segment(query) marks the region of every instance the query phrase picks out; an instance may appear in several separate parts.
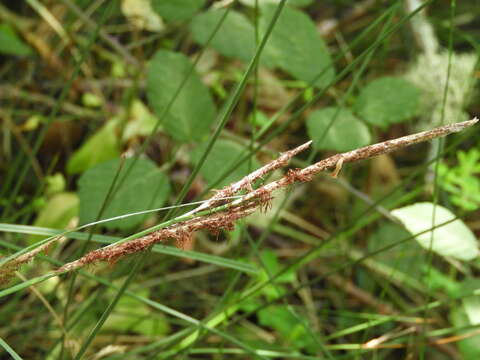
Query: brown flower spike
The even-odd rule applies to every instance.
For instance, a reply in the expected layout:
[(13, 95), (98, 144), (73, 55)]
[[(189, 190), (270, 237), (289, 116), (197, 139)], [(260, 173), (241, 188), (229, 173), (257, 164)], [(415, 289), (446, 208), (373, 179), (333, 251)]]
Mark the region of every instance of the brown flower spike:
[[(291, 158), (311, 145), (311, 141), (284, 153), (278, 158), (246, 176), (239, 181), (229, 185), (219, 191), (210, 199), (195, 209), (175, 219), (177, 221), (171, 225), (136, 239), (113, 244), (90, 252), (75, 261), (66, 264), (56, 271), (57, 274), (65, 273), (99, 261), (113, 262), (127, 255), (148, 249), (155, 244), (173, 239), (179, 248), (196, 231), (204, 229), (214, 233), (224, 229), (232, 229), (235, 221), (250, 215), (257, 209), (268, 210), (275, 191), (295, 183), (311, 181), (316, 174), (327, 169), (334, 169), (332, 176), (336, 176), (344, 164), (391, 152), (397, 149), (460, 131), (477, 123), (479, 119), (475, 118), (473, 120), (447, 125), (430, 130), (367, 146), (347, 152), (334, 155), (302, 169), (289, 169), (284, 177), (252, 190), (252, 185), (257, 179), (261, 178), (279, 168), (287, 166)], [(3, 265), (1, 273), (4, 277), (12, 269), (36, 255), (39, 251), (35, 250)], [(224, 205), (224, 198), (234, 195), (243, 190), (247, 192), (242, 196)]]

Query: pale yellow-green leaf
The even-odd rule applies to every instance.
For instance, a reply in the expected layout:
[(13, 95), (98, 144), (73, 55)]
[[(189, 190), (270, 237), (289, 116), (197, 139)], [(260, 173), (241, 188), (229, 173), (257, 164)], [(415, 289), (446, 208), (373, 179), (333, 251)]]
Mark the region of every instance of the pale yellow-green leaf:
[(153, 32), (160, 31), (164, 29), (164, 24), (162, 19), (152, 8), (150, 0), (123, 0), (121, 4), (121, 9), (123, 13), (130, 23), (139, 29), (149, 30)]
[[(426, 249), (430, 249), (442, 256), (446, 256), (466, 261), (476, 258), (479, 254), (477, 241), (473, 233), (465, 224), (462, 220), (457, 219), (445, 225), (442, 224), (454, 219), (455, 215), (448, 209), (439, 205), (428, 202), (423, 202), (400, 208), (393, 211), (391, 213), (401, 221), (412, 235), (422, 233), (415, 238), (421, 246)], [(433, 231), (427, 231), (433, 226), (437, 226)]]
[[(125, 141), (133, 138), (136, 136), (146, 136), (150, 135), (155, 126), (158, 121), (158, 117), (154, 116), (140, 99), (135, 99), (132, 103), (129, 114), (129, 118), (126, 126), (123, 132), (122, 139)], [(158, 131), (162, 129), (160, 125), (157, 130)]]
[(105, 124), (102, 128), (98, 130), (77, 150), (76, 150), (67, 163), (67, 172), (70, 174), (75, 174), (80, 173), (97, 164), (109, 160), (119, 157), (120, 153), (120, 145), (116, 120), (112, 119)]
[[(68, 192), (62, 192), (54, 195), (48, 199), (44, 207), (39, 212), (34, 222), (34, 226), (59, 229), (65, 229), (73, 218), (78, 215), (79, 207), (79, 199), (76, 193)], [(41, 239), (45, 238), (45, 236), (33, 235), (29, 237), (31, 244)]]

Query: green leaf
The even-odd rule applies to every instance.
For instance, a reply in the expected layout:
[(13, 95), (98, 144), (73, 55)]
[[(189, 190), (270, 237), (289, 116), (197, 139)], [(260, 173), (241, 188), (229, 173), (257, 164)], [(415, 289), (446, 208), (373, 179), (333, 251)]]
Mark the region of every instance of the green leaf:
[(154, 10), (163, 18), (168, 21), (181, 21), (186, 20), (192, 17), (204, 4), (205, 0), (151, 0), (151, 4)]
[[(473, 259), (479, 255), (476, 238), (470, 229), (459, 219), (454, 221), (433, 230), (433, 238), (431, 230), (417, 236), (416, 239), (420, 245), (426, 249), (430, 249), (440, 255), (445, 256), (452, 257), (456, 259), (468, 261)], [(455, 215), (449, 210), (439, 205), (427, 202), (415, 204), (394, 210), (392, 214), (402, 222), (410, 233), (415, 234), (425, 231), (435, 226), (439, 225), (455, 218)], [(433, 222), (434, 209), (435, 207), (435, 222)]]
[[(417, 276), (422, 270), (422, 266), (425, 262), (425, 254), (417, 243), (413, 242), (403, 242), (390, 249), (381, 252), (375, 255), (376, 260), (388, 265), (398, 271)], [(389, 245), (392, 245), (409, 237), (410, 235), (402, 226), (392, 223), (382, 223), (376, 231), (369, 237), (368, 244), (368, 252), (372, 253), (381, 249)]]
[[(237, 58), (247, 63), (253, 57), (255, 50), (255, 32), (254, 28), (247, 18), (242, 14), (233, 10), (230, 10), (224, 22), (211, 41), (210, 45), (222, 55), (229, 57)], [(198, 15), (193, 19), (191, 26), (191, 32), (194, 40), (201, 45), (205, 45), (213, 32), (220, 21), (226, 10), (220, 9), (205, 12)]]
[(419, 89), (409, 82), (401, 78), (391, 77), (384, 77), (373, 81), (363, 88), (356, 101), (354, 109), (359, 116), (368, 123), (385, 128), (392, 124), (406, 121), (416, 115), (418, 111), (420, 93)]
[(33, 53), (31, 48), (22, 41), (17, 35), (12, 27), (6, 24), (0, 24), (0, 54), (14, 55), (19, 56), (27, 56)]
[(102, 106), (103, 104), (103, 99), (99, 96), (91, 92), (87, 92), (82, 95), (82, 103), (87, 107), (98, 108)]
[(369, 130), (365, 124), (357, 118), (347, 109), (341, 109), (334, 107), (329, 107), (314, 112), (309, 115), (306, 122), (308, 134), (314, 145), (318, 149), (324, 149), (335, 150), (341, 152), (350, 150), (367, 145), (371, 142), (371, 136)]
[[(110, 332), (123, 334), (127, 332), (131, 332), (148, 336), (160, 336), (168, 334), (170, 330), (169, 324), (164, 316), (161, 312), (154, 311), (147, 305), (128, 295), (123, 295), (115, 307), (115, 309), (106, 321), (102, 328), (102, 332)], [(148, 289), (136, 289), (135, 294), (148, 299), (150, 296)], [(110, 289), (107, 292), (110, 298), (116, 295), (116, 290)]]
[(77, 150), (73, 154), (68, 161), (67, 166), (67, 172), (70, 174), (75, 174), (80, 173), (95, 165), (120, 156), (120, 146), (117, 131), (117, 123), (113, 118), (93, 135)]
[[(201, 81), (197, 74), (193, 72), (163, 119), (163, 124), (167, 133), (178, 141), (188, 142), (201, 140), (209, 133), (210, 125), (214, 122), (216, 109), (209, 90)], [(161, 116), (175, 94), (179, 85), (190, 71), (192, 65), (186, 55), (163, 50), (159, 50), (148, 65), (147, 74), (147, 96), (157, 116)]]
[(65, 178), (62, 173), (58, 172), (54, 173), (54, 174), (47, 176), (46, 175), (44, 179), (45, 183), (45, 192), (46, 196), (50, 196), (64, 191), (66, 187), (66, 182)]
[[(240, 4), (241, 3), (247, 6), (254, 7), (257, 1), (259, 5), (263, 5), (268, 3), (273, 4), (278, 4), (282, 0), (240, 0)], [(307, 6), (311, 4), (314, 0), (288, 0), (288, 5), (292, 6), (301, 7)]]
[[(335, 73), (327, 47), (311, 19), (302, 11), (285, 6), (277, 22), (264, 51), (265, 56), (273, 61), (279, 67), (297, 79), (310, 82), (316, 79), (315, 84), (316, 87), (323, 87), (329, 84), (333, 80)], [(276, 5), (268, 4), (262, 7), (262, 13), (259, 22), (261, 33), (265, 33), (276, 9)], [(322, 75), (317, 79), (320, 74)]]
[[(213, 147), (208, 157), (200, 170), (201, 174), (209, 186), (215, 184), (215, 187), (220, 188), (224, 186), (240, 179), (252, 171), (259, 167), (258, 162), (253, 158), (250, 165), (248, 160), (236, 168), (223, 180), (218, 185), (216, 182), (224, 169), (228, 169), (236, 163), (243, 153), (244, 147), (236, 143), (226, 140), (218, 140)], [(192, 160), (195, 164), (198, 163), (207, 146), (206, 142), (195, 149), (192, 153)]]
[[(151, 161), (147, 159), (139, 159), (125, 178), (125, 174), (135, 159), (128, 159), (124, 163), (118, 178), (117, 184), (121, 183), (108, 205), (101, 218), (105, 219), (133, 212), (160, 207), (164, 204), (170, 192), (170, 186), (167, 176)], [(86, 224), (96, 220), (102, 206), (104, 199), (119, 168), (120, 161), (119, 159), (103, 163), (85, 172), (79, 180), (80, 212), (80, 224)], [(129, 229), (142, 223), (148, 215), (139, 215), (104, 223), (103, 226), (109, 229)]]
[[(61, 192), (52, 196), (38, 214), (34, 224), (37, 227), (47, 227), (65, 229), (73, 217), (78, 215), (79, 207), (79, 199), (77, 194), (69, 192)], [(34, 235), (29, 237), (29, 244), (35, 243), (41, 239), (45, 238), (45, 236), (40, 236)]]

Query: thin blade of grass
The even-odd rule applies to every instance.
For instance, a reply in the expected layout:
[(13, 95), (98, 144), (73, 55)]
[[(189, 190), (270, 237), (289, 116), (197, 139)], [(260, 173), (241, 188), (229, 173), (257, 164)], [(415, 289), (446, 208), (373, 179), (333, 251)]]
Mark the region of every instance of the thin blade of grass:
[(11, 348), (0, 336), (0, 346), (4, 348), (7, 353), (15, 360), (23, 360), (23, 358), (14, 351), (13, 348)]

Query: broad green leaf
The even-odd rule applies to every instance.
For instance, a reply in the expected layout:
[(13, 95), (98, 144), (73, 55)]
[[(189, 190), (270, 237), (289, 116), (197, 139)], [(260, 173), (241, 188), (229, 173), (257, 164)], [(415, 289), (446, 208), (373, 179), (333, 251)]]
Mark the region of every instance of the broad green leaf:
[[(151, 160), (140, 158), (125, 178), (125, 174), (135, 159), (127, 159), (123, 165), (117, 181), (120, 186), (116, 191), (100, 219), (105, 219), (133, 212), (142, 211), (148, 209), (161, 207), (165, 202), (170, 192), (170, 185), (167, 177)], [(80, 214), (80, 223), (84, 224), (96, 221), (106, 195), (119, 168), (120, 160), (117, 159), (100, 164), (84, 173), (79, 180)], [(129, 229), (142, 223), (147, 215), (139, 215), (104, 223), (103, 226), (109, 229)]]
[(111, 119), (100, 129), (96, 132), (77, 150), (73, 154), (68, 161), (67, 166), (67, 172), (70, 174), (75, 174), (80, 173), (93, 166), (102, 162), (120, 157), (120, 146), (116, 119)]
[[(236, 143), (226, 140), (218, 140), (213, 147), (207, 159), (200, 170), (200, 173), (209, 185), (215, 184), (222, 172), (235, 164), (240, 158), (244, 151), (244, 147)], [(216, 188), (220, 188), (235, 181), (239, 180), (250, 172), (259, 167), (258, 163), (254, 158), (249, 165), (248, 161), (235, 168), (227, 177), (218, 184), (215, 185)], [(195, 149), (192, 153), (192, 159), (195, 164), (198, 163), (202, 155), (206, 148), (207, 144), (206, 142)]]
[[(157, 116), (154, 116), (140, 99), (136, 99), (132, 101), (132, 103), (129, 112), (129, 118), (122, 135), (122, 140), (126, 141), (131, 139), (137, 136), (146, 136), (150, 135), (154, 128), (158, 120)], [(158, 129), (158, 131), (162, 130), (161, 125)]]
[(151, 0), (151, 4), (154, 10), (163, 18), (168, 21), (181, 21), (186, 20), (192, 17), (204, 4), (205, 0)]
[[(47, 227), (65, 229), (73, 217), (78, 215), (79, 207), (79, 199), (77, 194), (69, 192), (62, 192), (54, 195), (49, 199), (44, 207), (40, 210), (34, 223), (34, 226), (41, 227)], [(45, 236), (32, 236), (31, 235), (29, 245), (41, 239), (45, 238)]]
[(363, 88), (356, 101), (354, 109), (359, 116), (368, 123), (385, 128), (392, 124), (402, 122), (408, 120), (417, 114), (418, 110), (420, 94), (419, 89), (409, 82), (401, 78), (391, 77), (384, 77), (373, 81)]
[[(258, 1), (258, 4), (261, 5), (269, 3), (274, 4), (279, 4), (281, 0), (240, 0), (240, 3), (252, 7), (256, 6), (256, 1)], [(314, 0), (288, 0), (288, 5), (299, 7), (302, 7), (310, 5), (313, 1)]]
[[(220, 29), (215, 34), (210, 44), (213, 48), (223, 55), (229, 57), (237, 58), (247, 63), (253, 57), (255, 50), (255, 31), (253, 26), (246, 17), (242, 14), (233, 10), (230, 10)], [(205, 45), (220, 21), (226, 10), (221, 9), (204, 12), (198, 15), (192, 20), (191, 27), (193, 39), (201, 45)]]
[(357, 118), (347, 109), (341, 109), (334, 107), (329, 107), (314, 112), (309, 115), (306, 122), (308, 134), (314, 145), (318, 149), (324, 149), (335, 150), (340, 152), (347, 151), (370, 144), (371, 140), (371, 136), (369, 130), (365, 124)]
[[(390, 249), (381, 252), (375, 255), (375, 259), (390, 266), (396, 270), (408, 274), (418, 276), (422, 271), (422, 266), (425, 262), (425, 254), (417, 243), (413, 242), (403, 242)], [(380, 225), (378, 229), (368, 240), (368, 252), (372, 253), (385, 247), (402, 241), (410, 236), (409, 232), (405, 230), (402, 226), (392, 223), (385, 223)]]
[[(170, 330), (169, 324), (165, 317), (161, 312), (155, 311), (145, 304), (127, 295), (123, 295), (120, 299), (115, 308), (106, 321), (102, 328), (102, 332), (110, 332), (123, 334), (127, 332), (132, 332), (149, 336), (159, 336), (166, 335)], [(150, 296), (148, 289), (136, 289), (135, 294), (148, 299)], [(110, 289), (107, 293), (112, 297), (116, 294), (116, 291)]]
[(0, 54), (14, 55), (19, 56), (26, 56), (32, 54), (31, 48), (27, 45), (18, 37), (13, 28), (6, 24), (0, 24)]
[[(264, 51), (266, 57), (273, 60), (276, 65), (297, 79), (310, 82), (316, 79), (314, 83), (316, 87), (322, 87), (327, 85), (333, 80), (335, 73), (327, 47), (311, 19), (302, 11), (287, 6), (283, 10), (277, 22)], [(261, 33), (265, 33), (272, 18), (275, 12), (276, 5), (268, 4), (261, 8), (261, 16), (259, 22)]]
[[(189, 75), (189, 79), (179, 93), (169, 111), (162, 120), (166, 132), (178, 141), (189, 142), (202, 140), (209, 133), (210, 125), (214, 122), (216, 109), (209, 90), (201, 81), (197, 74), (194, 72)], [(160, 50), (155, 55), (148, 65), (147, 74), (147, 97), (157, 116), (161, 116), (175, 94), (179, 86), (190, 71), (192, 64), (184, 54)]]
[[(440, 255), (467, 261), (476, 258), (479, 254), (477, 242), (475, 237), (471, 230), (459, 219), (434, 229), (432, 238), (432, 230), (416, 236), (416, 239), (420, 245), (426, 249), (430, 249)], [(438, 226), (455, 218), (455, 215), (449, 210), (439, 205), (427, 202), (415, 204), (394, 210), (392, 214), (400, 220), (411, 234), (415, 234), (426, 231), (434, 226)], [(435, 222), (432, 221), (435, 214)]]

